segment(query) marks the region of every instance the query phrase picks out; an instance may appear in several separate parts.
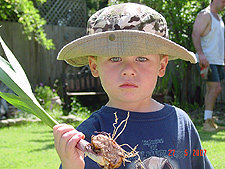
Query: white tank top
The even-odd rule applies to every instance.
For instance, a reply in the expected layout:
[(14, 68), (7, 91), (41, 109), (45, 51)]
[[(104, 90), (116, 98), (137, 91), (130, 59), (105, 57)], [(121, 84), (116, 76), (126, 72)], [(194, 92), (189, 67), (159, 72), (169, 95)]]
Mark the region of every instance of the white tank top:
[[(224, 24), (221, 17), (219, 22), (212, 14), (209, 10), (204, 10), (210, 13), (212, 23), (211, 24), (211, 30), (206, 36), (202, 37), (201, 38), (201, 44), (203, 52), (207, 58), (210, 64), (223, 65), (224, 65)], [(198, 55), (197, 56), (198, 58)]]

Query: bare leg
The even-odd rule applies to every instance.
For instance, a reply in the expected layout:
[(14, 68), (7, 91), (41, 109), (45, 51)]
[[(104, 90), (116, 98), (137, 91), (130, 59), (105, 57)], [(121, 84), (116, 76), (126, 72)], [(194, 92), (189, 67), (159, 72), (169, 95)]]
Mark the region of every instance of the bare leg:
[(215, 104), (217, 96), (218, 96), (222, 89), (221, 86), (220, 82), (207, 82), (206, 84), (206, 88), (205, 103), (205, 110), (209, 110), (213, 111)]
[(225, 130), (223, 129), (225, 128), (219, 127), (214, 123), (213, 117), (212, 119), (213, 110), (215, 105), (216, 99), (218, 95), (221, 91), (222, 90), (220, 82), (207, 82), (206, 85), (205, 105), (205, 110), (204, 119), (206, 120), (204, 124), (203, 125), (203, 130), (209, 132), (221, 130)]

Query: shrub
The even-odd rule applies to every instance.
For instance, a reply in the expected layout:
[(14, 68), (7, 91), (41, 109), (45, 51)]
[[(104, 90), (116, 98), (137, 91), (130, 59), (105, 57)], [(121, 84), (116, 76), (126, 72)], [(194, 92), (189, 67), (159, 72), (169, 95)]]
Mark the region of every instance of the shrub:
[(83, 107), (80, 103), (76, 97), (72, 97), (71, 100), (72, 98), (71, 106), (71, 110), (69, 114), (73, 114), (82, 118), (82, 119), (86, 119), (87, 118), (91, 115), (91, 111), (86, 107)]
[(44, 86), (41, 82), (40, 84), (36, 86), (35, 91), (35, 96), (44, 109), (47, 111), (55, 109), (61, 108), (61, 105), (57, 104), (53, 104), (52, 102), (52, 98), (54, 98), (59, 97), (55, 89), (52, 89), (48, 86)]

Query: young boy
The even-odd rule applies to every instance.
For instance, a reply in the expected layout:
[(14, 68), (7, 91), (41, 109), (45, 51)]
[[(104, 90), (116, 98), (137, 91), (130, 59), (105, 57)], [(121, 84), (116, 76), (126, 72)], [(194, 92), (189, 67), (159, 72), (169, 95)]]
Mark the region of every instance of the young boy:
[[(204, 152), (200, 154), (195, 153), (203, 151), (198, 133), (192, 122), (184, 111), (166, 104), (162, 104), (156, 101), (151, 98), (158, 77), (164, 76), (168, 60), (177, 59), (183, 59), (196, 64), (196, 59), (193, 53), (167, 39), (167, 24), (163, 16), (151, 8), (143, 5), (131, 3), (125, 3), (104, 8), (93, 15), (88, 22), (88, 35), (78, 39), (65, 46), (60, 52), (58, 58), (60, 60), (65, 60), (70, 64), (74, 66), (81, 66), (89, 64), (93, 77), (100, 77), (101, 83), (109, 99), (108, 103), (99, 110), (94, 113), (76, 129), (69, 125), (64, 124), (56, 125), (53, 129), (55, 140), (55, 146), (62, 163), (61, 167), (64, 169), (94, 169), (100, 168), (96, 163), (91, 160), (75, 147), (78, 141), (85, 138), (89, 143), (91, 140), (91, 136), (98, 132), (112, 133), (114, 128), (115, 117), (114, 113), (117, 112), (118, 124), (127, 117), (128, 110), (130, 114), (128, 122), (124, 131), (115, 141), (120, 145), (126, 143), (133, 148), (138, 144), (137, 150), (142, 161), (144, 161), (145, 168), (161, 168), (188, 169), (192, 168), (199, 169), (205, 169), (213, 168)], [(120, 166), (119, 168), (136, 168), (136, 158), (128, 159), (132, 162)], [(127, 151), (131, 151), (127, 146), (122, 147)]]

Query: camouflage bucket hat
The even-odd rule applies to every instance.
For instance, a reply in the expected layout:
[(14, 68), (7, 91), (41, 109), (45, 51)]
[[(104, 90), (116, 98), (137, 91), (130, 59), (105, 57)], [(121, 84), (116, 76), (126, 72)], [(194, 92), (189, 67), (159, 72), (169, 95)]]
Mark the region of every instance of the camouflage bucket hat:
[(190, 52), (183, 47), (167, 39), (168, 35), (167, 23), (164, 17), (156, 11), (151, 8), (144, 5), (132, 3), (126, 3), (110, 6), (102, 9), (93, 14), (88, 21), (87, 28), (87, 35), (73, 41), (62, 48), (58, 56), (58, 60), (64, 60), (74, 66), (79, 67), (88, 64), (88, 56), (122, 57), (129, 56), (142, 56), (152, 54), (164, 54), (169, 56), (169, 60), (180, 59), (196, 63), (196, 58), (193, 52)]

